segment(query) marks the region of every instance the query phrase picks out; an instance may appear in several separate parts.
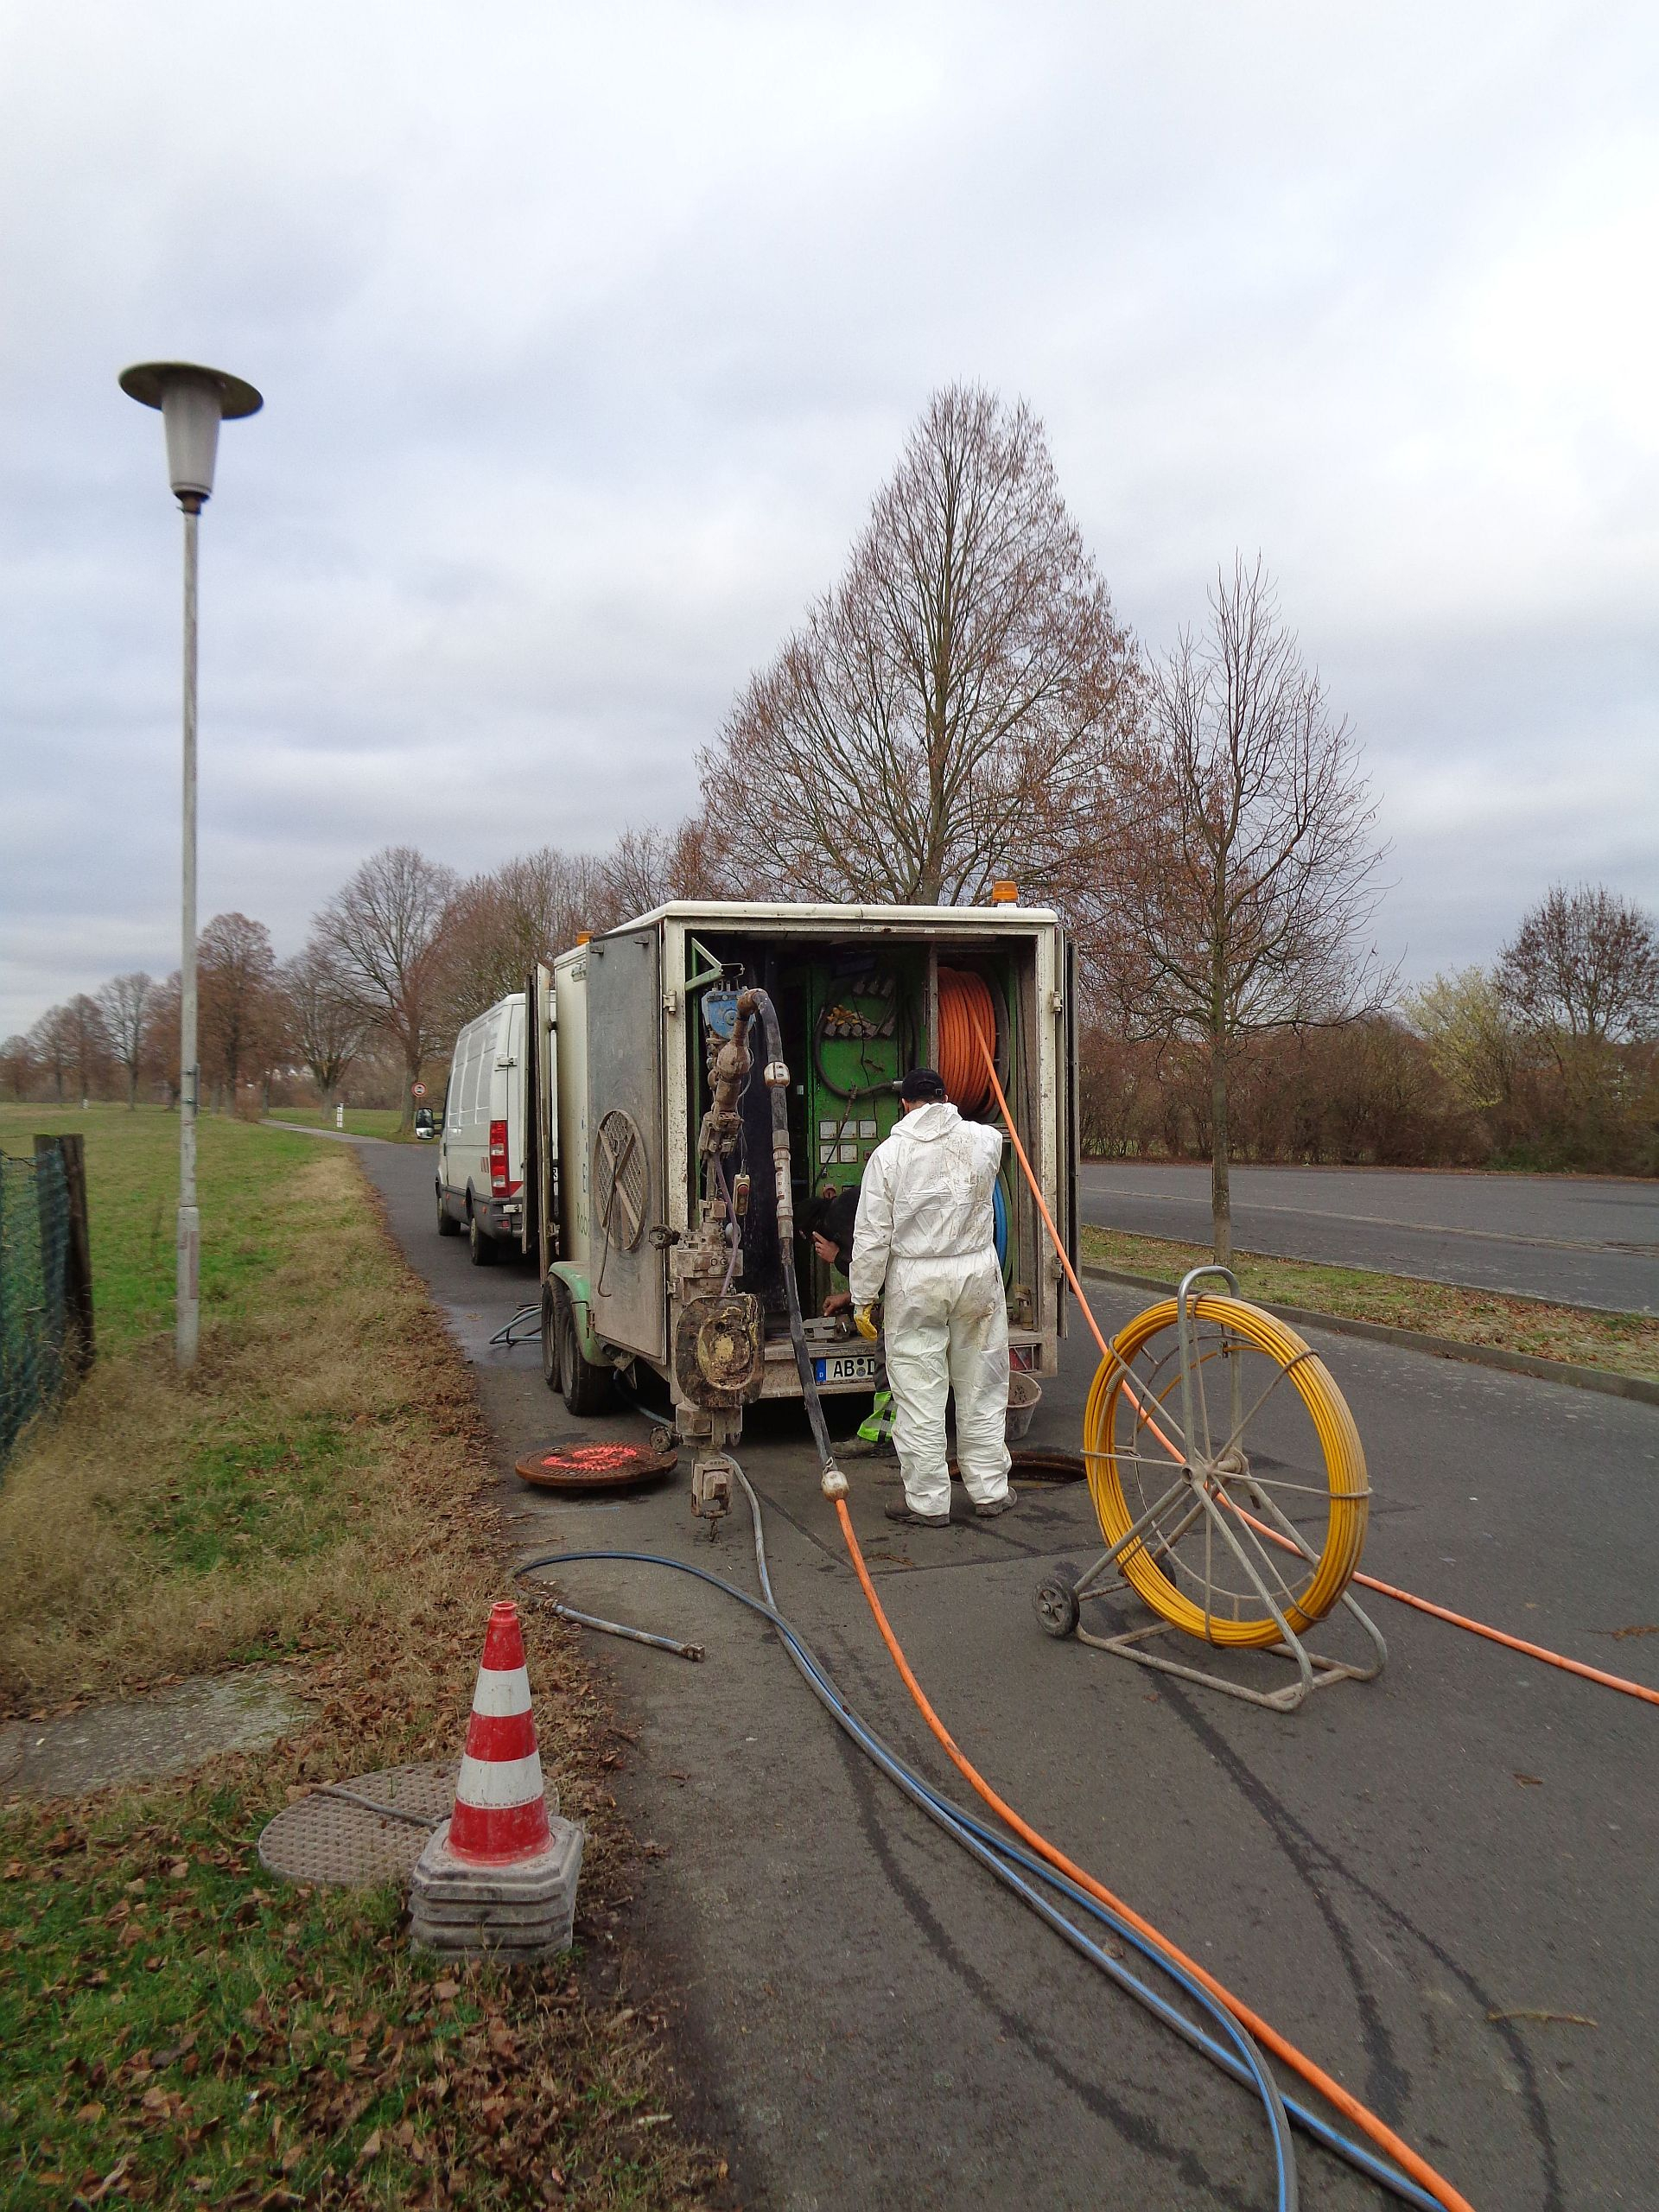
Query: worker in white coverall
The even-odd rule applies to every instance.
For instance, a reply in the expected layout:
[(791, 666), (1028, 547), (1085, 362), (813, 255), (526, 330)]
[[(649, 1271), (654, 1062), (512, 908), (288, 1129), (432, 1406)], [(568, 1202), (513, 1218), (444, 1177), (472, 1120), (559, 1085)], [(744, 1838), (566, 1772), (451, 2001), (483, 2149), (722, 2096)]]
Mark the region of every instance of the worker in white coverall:
[(958, 1467), (977, 1516), (1001, 1515), (1014, 1503), (1006, 1439), (1008, 1363), (1006, 1302), (995, 1246), (992, 1193), (1003, 1145), (1000, 1130), (963, 1120), (935, 1071), (918, 1068), (899, 1086), (904, 1117), (869, 1160), (858, 1202), (849, 1281), (852, 1303), (861, 1332), (874, 1336), (871, 1308), (883, 1293), (886, 1366), (894, 1408), (893, 1437), (904, 1478), (905, 1503), (886, 1507), (887, 1517), (918, 1527), (948, 1526), (950, 1494), (945, 1433), (946, 1395), (954, 1390)]

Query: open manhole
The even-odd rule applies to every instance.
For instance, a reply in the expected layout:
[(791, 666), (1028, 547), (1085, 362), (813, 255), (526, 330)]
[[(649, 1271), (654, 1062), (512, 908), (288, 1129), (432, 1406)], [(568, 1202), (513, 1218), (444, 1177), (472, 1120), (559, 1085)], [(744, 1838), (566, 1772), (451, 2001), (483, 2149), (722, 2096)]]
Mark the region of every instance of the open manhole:
[(454, 1760), (397, 1766), (340, 1783), (323, 1785), (277, 1814), (261, 1834), (257, 1848), (261, 1864), (274, 1875), (309, 1885), (366, 1887), (393, 1881), (406, 1884), (432, 1830), (453, 1811), (458, 1764)]
[(516, 1461), (516, 1471), (524, 1481), (536, 1487), (558, 1491), (583, 1491), (624, 1487), (658, 1478), (672, 1471), (678, 1461), (676, 1450), (658, 1450), (620, 1440), (596, 1440), (576, 1436), (534, 1451)]

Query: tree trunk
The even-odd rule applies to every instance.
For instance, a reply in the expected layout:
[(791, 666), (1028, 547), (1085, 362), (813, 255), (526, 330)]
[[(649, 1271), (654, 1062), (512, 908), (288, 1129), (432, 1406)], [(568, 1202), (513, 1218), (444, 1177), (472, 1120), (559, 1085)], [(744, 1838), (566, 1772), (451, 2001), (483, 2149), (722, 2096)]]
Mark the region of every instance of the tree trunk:
[(136, 1110), (137, 1083), (137, 1069), (136, 1061), (128, 1064), (128, 1108), (130, 1111)]
[(1229, 1073), (1225, 1046), (1212, 1037), (1211, 1050), (1211, 1190), (1213, 1255), (1216, 1263), (1230, 1268), (1233, 1257), (1228, 1130)]

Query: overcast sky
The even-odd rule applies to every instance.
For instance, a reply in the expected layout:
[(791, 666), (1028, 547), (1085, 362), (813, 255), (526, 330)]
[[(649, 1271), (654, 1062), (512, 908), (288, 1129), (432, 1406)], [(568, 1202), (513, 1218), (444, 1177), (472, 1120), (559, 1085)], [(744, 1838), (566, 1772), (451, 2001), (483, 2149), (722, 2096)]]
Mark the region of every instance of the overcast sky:
[(472, 4), (7, 3), (0, 6), (0, 712), (4, 754), (0, 1035), (121, 969), (177, 964), (178, 518), (165, 485), (160, 423), (116, 388), (129, 361), (197, 358), (258, 384), (266, 411), (225, 429), (203, 538), (201, 908), (260, 916), (289, 953), (314, 909), (374, 846), (407, 840), (469, 872), (544, 842), (599, 848), (626, 823), (671, 823), (693, 802), (695, 748), (839, 563), (931, 387), (961, 378), (1024, 396), (1046, 420), (1065, 490), (1125, 619), (1154, 650), (1203, 612), (1206, 579), (1236, 546), (1264, 555), (1304, 646), (1361, 735), (1394, 855), (1382, 938), (1412, 976), (1488, 957), (1552, 880), (1595, 879), (1659, 906), (1659, 11), (1647, 5), (1039, 4)]

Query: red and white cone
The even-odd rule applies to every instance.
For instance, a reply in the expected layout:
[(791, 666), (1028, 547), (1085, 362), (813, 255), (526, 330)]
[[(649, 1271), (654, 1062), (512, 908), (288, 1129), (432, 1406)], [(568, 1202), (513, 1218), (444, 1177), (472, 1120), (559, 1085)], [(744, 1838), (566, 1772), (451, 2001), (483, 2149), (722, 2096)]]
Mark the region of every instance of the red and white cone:
[(455, 1859), (480, 1866), (505, 1866), (535, 1857), (549, 1849), (550, 1831), (518, 1609), (512, 1601), (499, 1601), (492, 1608), (448, 1834), (448, 1847)]
[(492, 1610), (458, 1782), (453, 1816), (436, 1828), (416, 1861), (410, 1885), (411, 1941), (420, 1949), (530, 1959), (550, 1956), (570, 1946), (583, 1843), (582, 1830), (550, 1808), (539, 1758), (518, 1611), (512, 1602), (499, 1602)]

